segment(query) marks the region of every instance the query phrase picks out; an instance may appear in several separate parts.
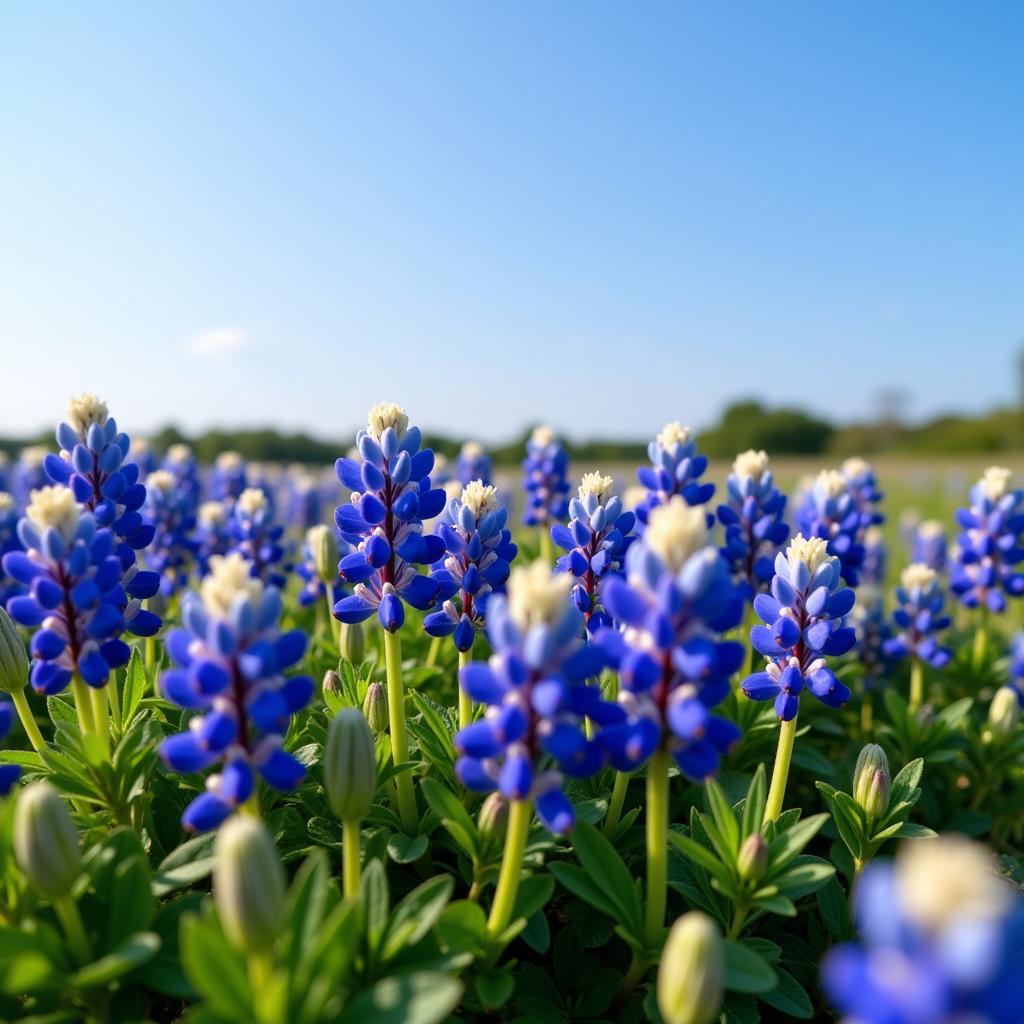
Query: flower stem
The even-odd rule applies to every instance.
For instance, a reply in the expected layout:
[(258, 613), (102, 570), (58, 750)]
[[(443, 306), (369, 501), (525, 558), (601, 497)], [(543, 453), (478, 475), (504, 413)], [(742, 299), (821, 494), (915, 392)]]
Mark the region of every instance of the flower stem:
[(747, 907), (740, 905), (736, 905), (728, 933), (727, 938), (731, 940), (737, 940), (740, 934), (747, 915)]
[(425, 663), (427, 667), (432, 667), (436, 664), (441, 648), (441, 642), (442, 638), (434, 636), (432, 639), (428, 652), (427, 658)]
[(861, 706), (861, 725), (862, 735), (865, 740), (869, 738), (873, 731), (873, 690), (865, 688), (863, 692)]
[(76, 671), (71, 682), (71, 687), (74, 697), (80, 728), (83, 734), (89, 734), (95, 732), (95, 727), (92, 712), (92, 706), (89, 688)]
[(487, 924), (488, 936), (493, 939), (505, 931), (511, 921), (521, 874), (523, 858), (528, 837), (533, 808), (532, 800), (510, 800), (508, 825), (503, 856), (495, 894)]
[(91, 702), (93, 725), (96, 734), (100, 739), (105, 749), (109, 755), (110, 735), (110, 728), (107, 703), (106, 685), (99, 688), (89, 687), (89, 697)]
[(242, 813), (257, 819), (261, 819), (261, 813), (259, 795), (259, 780), (255, 778), (252, 792), (247, 800), (241, 805), (240, 809)]
[(254, 952), (249, 955), (247, 964), (250, 984), (252, 991), (254, 1006), (258, 1007), (262, 1001), (262, 997), (273, 976), (273, 962), (269, 952)]
[(539, 556), (540, 560), (549, 565), (553, 565), (554, 559), (553, 547), (549, 529), (543, 525), (539, 527)]
[[(408, 740), (405, 715), (405, 695), (401, 659), (401, 640), (398, 632), (384, 630), (385, 656), (392, 755), (395, 766), (409, 761)], [(409, 770), (404, 770), (395, 776), (399, 807), (399, 813), (404, 831), (412, 837), (418, 833), (418, 817), (412, 780)]]
[(781, 721), (777, 752), (764, 814), (764, 822), (774, 822), (779, 816), (782, 810), (795, 738), (797, 718), (795, 716), (791, 721)]
[(921, 706), (923, 701), (923, 666), (919, 658), (912, 656), (911, 663), (911, 668), (909, 698), (908, 710), (913, 713), (917, 711)]
[(85, 927), (76, 903), (70, 895), (66, 895), (53, 901), (53, 906), (67, 937), (70, 949), (76, 961), (81, 965), (89, 963), (92, 958), (91, 950)]
[(648, 764), (646, 790), (646, 832), (647, 878), (645, 926), (645, 936), (648, 946), (656, 945), (664, 927), (667, 898), (668, 841), (667, 837), (669, 792), (668, 776), (670, 760), (668, 752), (660, 748), (653, 756)]
[(457, 682), (459, 705), (459, 729), (465, 728), (472, 722), (473, 714), (473, 700), (464, 690), (461, 685), (461, 671), (464, 667), (472, 662), (472, 651), (459, 651)]
[(21, 723), (32, 745), (36, 752), (42, 752), (46, 747), (45, 741), (39, 729), (27, 700), (24, 689), (16, 689), (11, 695)]
[(343, 890), (345, 898), (358, 898), (360, 890), (361, 854), (361, 821), (342, 821), (343, 833), (342, 851), (343, 861)]
[(327, 616), (327, 632), (329, 637), (340, 649), (341, 623), (334, 617), (333, 610), (333, 596), (332, 589), (329, 585), (325, 585), (325, 600)]
[(989, 620), (988, 608), (982, 604), (980, 611), (980, 619), (974, 637), (972, 656), (972, 665), (975, 670), (980, 669), (984, 663), (987, 656)]
[(615, 779), (608, 809), (603, 827), (604, 834), (609, 835), (615, 831), (619, 824), (630, 779), (630, 774), (626, 772), (616, 772)]

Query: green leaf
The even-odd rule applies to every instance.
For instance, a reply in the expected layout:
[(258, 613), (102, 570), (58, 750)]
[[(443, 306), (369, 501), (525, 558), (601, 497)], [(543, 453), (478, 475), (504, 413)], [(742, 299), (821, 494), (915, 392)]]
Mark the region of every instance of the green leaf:
[[(420, 787), (429, 806), (446, 827), (451, 827), (446, 823), (450, 822), (461, 830), (463, 837), (477, 837), (478, 832), (475, 824), (462, 802), (451, 790), (436, 779), (425, 777), (420, 781)], [(472, 847), (466, 851), (472, 855), (478, 846), (478, 842), (473, 842)], [(463, 846), (463, 840), (456, 836), (457, 841)]]
[(771, 991), (759, 994), (759, 998), (764, 1002), (783, 1013), (799, 1019), (810, 1019), (813, 1015), (813, 1008), (808, 994), (798, 982), (782, 968), (775, 968), (778, 978), (778, 987)]
[(137, 647), (132, 653), (126, 673), (121, 702), (123, 725), (130, 724), (139, 705), (145, 695), (147, 684), (144, 668)]
[(550, 875), (538, 874), (522, 879), (518, 888), (514, 905), (513, 918), (531, 918), (542, 910), (552, 896), (555, 886), (555, 881)]
[(743, 838), (760, 831), (766, 802), (766, 773), (764, 764), (759, 764), (749, 787), (743, 810), (742, 831)]
[(833, 939), (844, 940), (850, 935), (851, 927), (847, 897), (835, 876), (817, 893), (817, 899), (824, 923)]
[(863, 834), (859, 818), (853, 816), (846, 807), (833, 797), (829, 802), (830, 807), (836, 827), (842, 841), (854, 858), (861, 858), (863, 854)]
[(387, 848), (389, 857), (397, 863), (402, 864), (415, 863), (427, 852), (429, 840), (427, 836), (421, 834), (413, 838), (402, 833), (395, 833), (388, 839)]
[(462, 983), (447, 975), (437, 972), (418, 972), (384, 979), (354, 999), (339, 1018), (339, 1024), (440, 1024), (457, 1005), (462, 993)]
[(642, 934), (642, 909), (639, 895), (634, 887), (632, 875), (610, 842), (592, 826), (579, 821), (572, 832), (574, 849), (580, 863), (596, 886), (604, 890), (616, 911), (614, 918), (635, 936)]
[(212, 870), (213, 858), (212, 853), (216, 832), (211, 832), (196, 837), (185, 842), (170, 853), (159, 865), (153, 879), (153, 891), (156, 896), (161, 897), (207, 877)]
[(483, 910), (477, 903), (467, 900), (459, 900), (448, 905), (443, 911), (437, 923), (437, 932), (442, 948), (454, 953), (468, 952), (477, 955), (485, 951), (488, 943), (486, 918)]
[(794, 859), (790, 866), (772, 880), (782, 894), (792, 899), (799, 899), (823, 887), (834, 875), (836, 870), (834, 865), (820, 858), (804, 855)]
[(905, 839), (910, 838), (927, 838), (934, 837), (938, 834), (931, 829), (921, 824), (910, 822), (904, 822), (900, 827), (896, 835), (897, 838)]
[(924, 767), (924, 762), (923, 758), (917, 758), (906, 765), (892, 781), (890, 789), (890, 806), (906, 801), (914, 804), (919, 794), (919, 785)]
[(775, 969), (755, 951), (745, 944), (727, 939), (724, 943), (725, 977), (725, 989), (737, 992), (755, 994), (768, 992), (777, 985), (777, 978)]
[(288, 963), (292, 972), (296, 971), (306, 952), (312, 944), (326, 912), (330, 869), (326, 854), (321, 850), (317, 850), (307, 858), (297, 873), (289, 891), (287, 916), (288, 926), (286, 953)]
[(159, 948), (160, 942), (159, 937), (151, 932), (141, 932), (131, 936), (113, 951), (100, 959), (80, 969), (68, 979), (69, 986), (78, 989), (84, 989), (108, 985), (112, 981), (133, 970), (153, 957)]
[(407, 895), (395, 908), (390, 917), (383, 943), (382, 956), (384, 960), (392, 959), (403, 947), (413, 945), (421, 940), (434, 926), (446, 906), (454, 888), (454, 879), (449, 875), (440, 875), (423, 883)]
[(574, 865), (557, 862), (550, 865), (550, 871), (561, 885), (574, 895), (610, 918), (617, 921), (617, 908), (605, 890), (594, 882), (584, 870)]
[(802, 851), (829, 818), (828, 814), (822, 813), (795, 823), (776, 836), (769, 845), (769, 864), (773, 869), (784, 865)]
[(739, 849), (740, 833), (739, 826), (735, 815), (720, 786), (712, 776), (705, 781), (705, 789), (711, 813), (728, 852), (734, 858)]
[(498, 1009), (504, 1005), (512, 995), (515, 982), (511, 971), (503, 968), (483, 971), (476, 975), (473, 980), (475, 992), (486, 1010), (493, 1011)]
[(384, 933), (387, 927), (390, 904), (389, 890), (384, 865), (380, 860), (374, 859), (367, 864), (362, 874), (360, 884), (362, 905), (364, 909), (367, 932), (372, 945), (376, 946), (379, 939)]
[(195, 990), (205, 998), (216, 1013), (231, 1021), (252, 1021), (252, 999), (245, 965), (226, 940), (219, 926), (212, 917), (189, 914), (182, 918), (181, 958), (185, 974)]
[(670, 830), (668, 834), (669, 842), (685, 855), (703, 868), (724, 886), (731, 886), (733, 881), (732, 873), (726, 865), (711, 851), (695, 840), (676, 831)]

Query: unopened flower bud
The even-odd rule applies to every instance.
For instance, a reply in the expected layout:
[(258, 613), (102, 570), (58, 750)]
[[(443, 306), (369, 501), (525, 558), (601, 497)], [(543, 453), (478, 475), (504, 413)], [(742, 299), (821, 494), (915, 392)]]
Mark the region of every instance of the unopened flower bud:
[(478, 827), (485, 842), (496, 846), (503, 842), (507, 830), (508, 816), (509, 811), (508, 802), (500, 793), (495, 791), (489, 794), (483, 803), (478, 814)]
[(365, 652), (365, 643), (363, 627), (360, 623), (346, 623), (340, 625), (339, 644), (341, 656), (354, 665), (361, 665)]
[(988, 726), (991, 733), (994, 737), (1004, 738), (1013, 734), (1019, 725), (1021, 714), (1020, 703), (1016, 692), (1012, 687), (1002, 686), (995, 694), (990, 705), (988, 719)]
[(371, 682), (367, 688), (362, 707), (364, 715), (373, 733), (378, 736), (387, 730), (389, 723), (389, 718), (386, 689), (381, 682)]
[(66, 896), (80, 874), (81, 864), (79, 837), (66, 806), (55, 788), (49, 782), (39, 781), (24, 788), (17, 801), (14, 818), (13, 847), (16, 861), (32, 887), (45, 896), (55, 898)]
[(737, 865), (740, 876), (743, 880), (755, 881), (761, 878), (767, 866), (767, 846), (760, 833), (753, 833), (746, 838), (739, 851)]
[(870, 821), (877, 821), (884, 817), (889, 805), (890, 791), (890, 779), (887, 771), (879, 769), (875, 771), (868, 788), (863, 807)]
[(323, 764), (324, 783), (331, 806), (340, 819), (351, 822), (363, 820), (371, 805), (377, 789), (376, 758), (374, 739), (366, 719), (360, 710), (346, 707), (336, 715), (329, 726)]
[(883, 748), (876, 744), (867, 744), (862, 749), (858, 757), (853, 776), (853, 798), (860, 807), (866, 809), (869, 791), (875, 783), (875, 773), (879, 771), (883, 772), (886, 778), (886, 795), (888, 791), (888, 781), (891, 777), (887, 756)]
[(337, 538), (333, 530), (325, 525), (319, 524), (309, 528), (306, 534), (306, 543), (313, 561), (318, 576), (325, 584), (329, 585), (335, 582), (339, 577), (338, 566), (339, 552)]
[(285, 878), (277, 848), (266, 826), (258, 819), (245, 815), (235, 815), (220, 828), (215, 842), (213, 876), (214, 897), (222, 926), (229, 941), (240, 951), (253, 953), (264, 952), (272, 946), (283, 926), (285, 911)]
[(713, 920), (702, 912), (694, 911), (679, 917), (671, 929), (662, 954), (657, 981), (657, 1003), (665, 1024), (708, 1024), (717, 1019), (723, 994), (725, 968), (722, 938)]
[(25, 688), (28, 679), (29, 667), (25, 646), (13, 621), (4, 608), (0, 607), (0, 690), (13, 694)]
[(341, 679), (338, 673), (334, 670), (328, 669), (324, 674), (322, 684), (322, 689), (324, 693), (332, 693), (336, 694), (341, 693), (342, 689)]

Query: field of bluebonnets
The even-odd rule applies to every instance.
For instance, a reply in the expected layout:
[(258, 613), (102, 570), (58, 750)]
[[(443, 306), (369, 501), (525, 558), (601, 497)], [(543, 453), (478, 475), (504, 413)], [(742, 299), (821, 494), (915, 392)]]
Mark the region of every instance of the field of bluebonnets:
[(50, 452), (26, 451), (1, 471), (0, 733), (0, 1020), (271, 1022), (611, 1021), (680, 1024), (838, 1018), (874, 1024), (1024, 1020), (1024, 912), (1022, 901), (1024, 639), (1016, 634), (1024, 582), (1024, 489), (1001, 467), (931, 489), (915, 520), (912, 466), (899, 479), (903, 508), (884, 495), (871, 465), (855, 458), (779, 489), (766, 452), (740, 452), (731, 467), (708, 467), (689, 429), (670, 423), (650, 443), (648, 464), (617, 476), (574, 473), (558, 437), (542, 426), (531, 435), (520, 476), (496, 481), (484, 448), (467, 443), (456, 465), (436, 459), (403, 409), (378, 404), (336, 468), (250, 466), (230, 451), (202, 467), (184, 445), (160, 453), (133, 444), (101, 400), (87, 394), (72, 400)]

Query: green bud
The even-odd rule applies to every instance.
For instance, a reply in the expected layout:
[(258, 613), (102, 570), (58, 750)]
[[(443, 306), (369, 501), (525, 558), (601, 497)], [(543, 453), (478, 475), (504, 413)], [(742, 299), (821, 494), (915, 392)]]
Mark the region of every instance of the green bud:
[(0, 690), (13, 694), (25, 688), (29, 673), (29, 664), (25, 646), (16, 626), (4, 608), (0, 607)]
[(883, 772), (886, 778), (886, 793), (888, 793), (888, 781), (891, 777), (887, 757), (882, 747), (876, 744), (867, 744), (862, 749), (858, 757), (853, 777), (853, 798), (860, 807), (866, 810), (869, 792), (875, 783), (875, 773), (879, 771)]
[(323, 775), (328, 797), (332, 807), (340, 819), (351, 822), (362, 820), (371, 806), (377, 787), (375, 743), (370, 728), (362, 712), (355, 708), (345, 708), (336, 715), (329, 726), (323, 765)]
[(1010, 736), (1015, 732), (1019, 724), (1021, 716), (1020, 704), (1015, 690), (1008, 686), (1003, 686), (997, 690), (990, 705), (988, 719), (988, 727), (994, 737), (1004, 738)]
[(336, 694), (341, 693), (342, 689), (341, 678), (337, 672), (329, 669), (324, 674), (322, 682), (322, 689), (324, 693), (332, 693)]
[(753, 833), (746, 838), (739, 851), (737, 865), (740, 877), (745, 880), (756, 881), (762, 877), (767, 866), (767, 846), (760, 833)]
[(229, 941), (240, 951), (251, 953), (264, 952), (271, 947), (283, 927), (285, 914), (285, 878), (277, 848), (266, 826), (256, 818), (241, 814), (232, 817), (219, 829), (214, 849), (213, 883), (214, 897), (222, 926)]
[(890, 780), (888, 772), (878, 769), (873, 775), (869, 786), (863, 807), (870, 821), (877, 821), (884, 817), (889, 805), (890, 793)]
[(26, 785), (17, 800), (14, 817), (13, 846), (16, 861), (32, 887), (44, 896), (58, 898), (68, 895), (81, 870), (81, 858), (78, 834), (65, 804), (54, 787), (45, 780)]
[(380, 682), (371, 682), (367, 689), (362, 706), (363, 712), (372, 732), (376, 735), (380, 735), (387, 730), (389, 723), (389, 716), (385, 686)]
[(365, 643), (363, 627), (360, 623), (348, 623), (340, 625), (339, 644), (341, 656), (354, 665), (361, 665), (365, 652)]
[(339, 552), (337, 538), (333, 530), (325, 525), (319, 524), (308, 529), (306, 535), (306, 543), (312, 557), (316, 571), (321, 580), (328, 585), (334, 583), (338, 577), (338, 568)]
[(502, 843), (506, 835), (509, 810), (508, 801), (497, 792), (492, 792), (485, 799), (479, 811), (477, 824), (486, 843), (496, 846)]
[(722, 938), (713, 920), (702, 912), (694, 911), (682, 915), (672, 926), (662, 954), (657, 981), (657, 1003), (665, 1024), (708, 1024), (717, 1019), (723, 994), (725, 968)]

